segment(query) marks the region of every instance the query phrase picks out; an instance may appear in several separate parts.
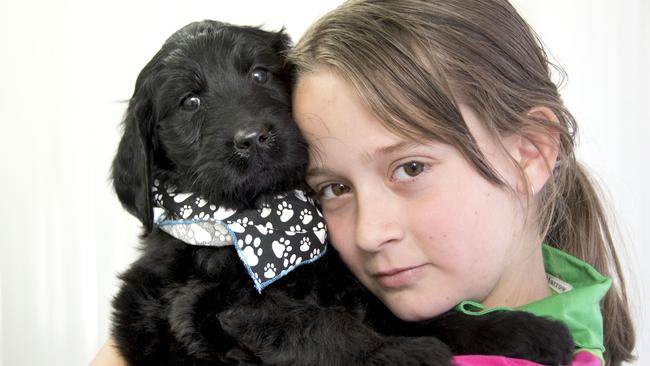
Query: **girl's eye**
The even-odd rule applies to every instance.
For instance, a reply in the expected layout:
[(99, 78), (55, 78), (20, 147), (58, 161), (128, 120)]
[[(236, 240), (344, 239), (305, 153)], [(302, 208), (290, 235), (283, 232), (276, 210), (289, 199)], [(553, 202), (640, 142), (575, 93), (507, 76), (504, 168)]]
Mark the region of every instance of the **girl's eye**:
[(329, 199), (337, 197), (350, 192), (351, 191), (350, 187), (340, 183), (333, 183), (335, 184), (330, 184), (324, 187), (320, 190), (318, 194), (319, 198), (324, 199)]
[(256, 68), (250, 74), (253, 81), (259, 84), (263, 84), (267, 82), (269, 77), (268, 73), (270, 73), (266, 70), (261, 68)]
[(393, 173), (393, 179), (400, 181), (404, 181), (409, 180), (417, 176), (423, 172), (425, 168), (425, 164), (420, 162), (412, 161), (405, 164), (400, 165)]
[(181, 103), (181, 108), (186, 111), (192, 112), (195, 111), (200, 107), (201, 101), (199, 97), (195, 95), (191, 94), (183, 99)]

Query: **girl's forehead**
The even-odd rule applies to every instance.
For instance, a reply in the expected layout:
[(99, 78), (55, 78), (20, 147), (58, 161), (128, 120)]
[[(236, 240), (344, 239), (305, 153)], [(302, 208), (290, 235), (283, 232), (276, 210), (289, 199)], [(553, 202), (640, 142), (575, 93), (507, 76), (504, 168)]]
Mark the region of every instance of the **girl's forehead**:
[(408, 146), (437, 143), (441, 144), (444, 140), (432, 133), (425, 136), (408, 133), (406, 124), (396, 120), (389, 124), (381, 120), (369, 109), (367, 105), (350, 83), (329, 70), (319, 70), (300, 77), (294, 90), (293, 111), (295, 119), (306, 138), (310, 140), (310, 144), (322, 143), (321, 139), (339, 139), (343, 141), (356, 139), (359, 146), (369, 144), (383, 147), (394, 146)]
[(333, 102), (339, 95), (348, 95), (353, 94), (351, 84), (328, 69), (321, 68), (314, 71), (301, 75), (298, 79), (294, 89), (294, 100), (299, 108), (303, 104), (307, 103), (311, 106), (318, 106), (325, 107)]
[[(380, 120), (369, 108), (364, 98), (358, 93), (353, 84), (329, 68), (320, 68), (299, 77), (294, 93), (294, 117), (307, 139), (312, 141), (327, 137), (340, 136), (346, 138), (356, 138), (359, 143), (370, 138), (381, 140), (379, 145), (390, 146), (400, 142), (420, 144), (444, 144), (461, 151), (467, 146), (455, 145), (461, 141), (473, 140), (479, 143), (479, 149), (494, 144), (495, 137), (490, 134), (483, 118), (461, 99), (456, 99), (455, 107), (461, 119), (457, 122), (443, 121), (432, 119), (426, 120), (425, 132), (415, 130), (413, 123), (405, 123), (399, 119), (410, 116), (399, 116), (388, 122)], [(404, 115), (410, 111), (420, 113), (418, 106), (411, 106), (402, 109)], [(452, 123), (463, 123), (465, 127), (458, 129)], [(449, 138), (455, 134), (457, 138)]]

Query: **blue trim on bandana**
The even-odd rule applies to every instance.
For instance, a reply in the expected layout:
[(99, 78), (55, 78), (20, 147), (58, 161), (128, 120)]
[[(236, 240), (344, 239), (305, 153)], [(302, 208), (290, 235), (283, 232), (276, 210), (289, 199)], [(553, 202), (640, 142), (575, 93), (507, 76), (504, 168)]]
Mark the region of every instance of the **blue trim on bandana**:
[(249, 274), (249, 276), (253, 281), (255, 287), (261, 295), (262, 290), (276, 281), (283, 277), (290, 272), (303, 265), (304, 264), (309, 264), (317, 260), (323, 256), (327, 251), (327, 244), (325, 244), (324, 249), (317, 255), (307, 260), (301, 262), (286, 269), (285, 269), (278, 274), (271, 278), (265, 281), (261, 281), (258, 283), (255, 279), (255, 275), (252, 269), (245, 260), (241, 249), (235, 241), (235, 245), (237, 253)]

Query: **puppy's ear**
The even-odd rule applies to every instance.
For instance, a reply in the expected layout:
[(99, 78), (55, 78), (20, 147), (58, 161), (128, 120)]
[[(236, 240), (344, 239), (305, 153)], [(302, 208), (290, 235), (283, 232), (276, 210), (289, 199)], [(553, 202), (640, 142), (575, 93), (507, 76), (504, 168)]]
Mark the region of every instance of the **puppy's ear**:
[(284, 28), (279, 31), (272, 34), (274, 38), (271, 44), (272, 44), (273, 49), (283, 60), (283, 71), (281, 74), (283, 79), (288, 83), (289, 93), (291, 93), (291, 89), (290, 86), (293, 82), (293, 78), (295, 77), (295, 66), (291, 63), (290, 63), (288, 58), (287, 53), (292, 45), (291, 37), (286, 33)]
[(280, 55), (284, 56), (291, 46), (291, 38), (286, 32), (284, 28), (274, 34), (275, 38), (272, 44), (272, 46), (276, 53), (280, 54)]
[(144, 235), (150, 233), (153, 227), (153, 219), (151, 191), (153, 155), (153, 136), (154, 116), (151, 87), (149, 87), (150, 81), (146, 78), (146, 68), (139, 77), (134, 94), (130, 101), (123, 124), (124, 131), (112, 167), (112, 175), (114, 188), (124, 208), (141, 221), (145, 229)]

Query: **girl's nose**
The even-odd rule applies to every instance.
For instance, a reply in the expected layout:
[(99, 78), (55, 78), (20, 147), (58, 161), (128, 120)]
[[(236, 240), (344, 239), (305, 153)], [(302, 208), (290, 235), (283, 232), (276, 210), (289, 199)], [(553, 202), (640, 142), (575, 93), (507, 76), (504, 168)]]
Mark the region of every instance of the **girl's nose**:
[(397, 198), (393, 196), (388, 192), (383, 191), (381, 192), (357, 192), (356, 218), (355, 233), (355, 242), (357, 246), (364, 251), (369, 252), (378, 252), (384, 244), (398, 243), (404, 237), (404, 231), (399, 219), (399, 205)]

